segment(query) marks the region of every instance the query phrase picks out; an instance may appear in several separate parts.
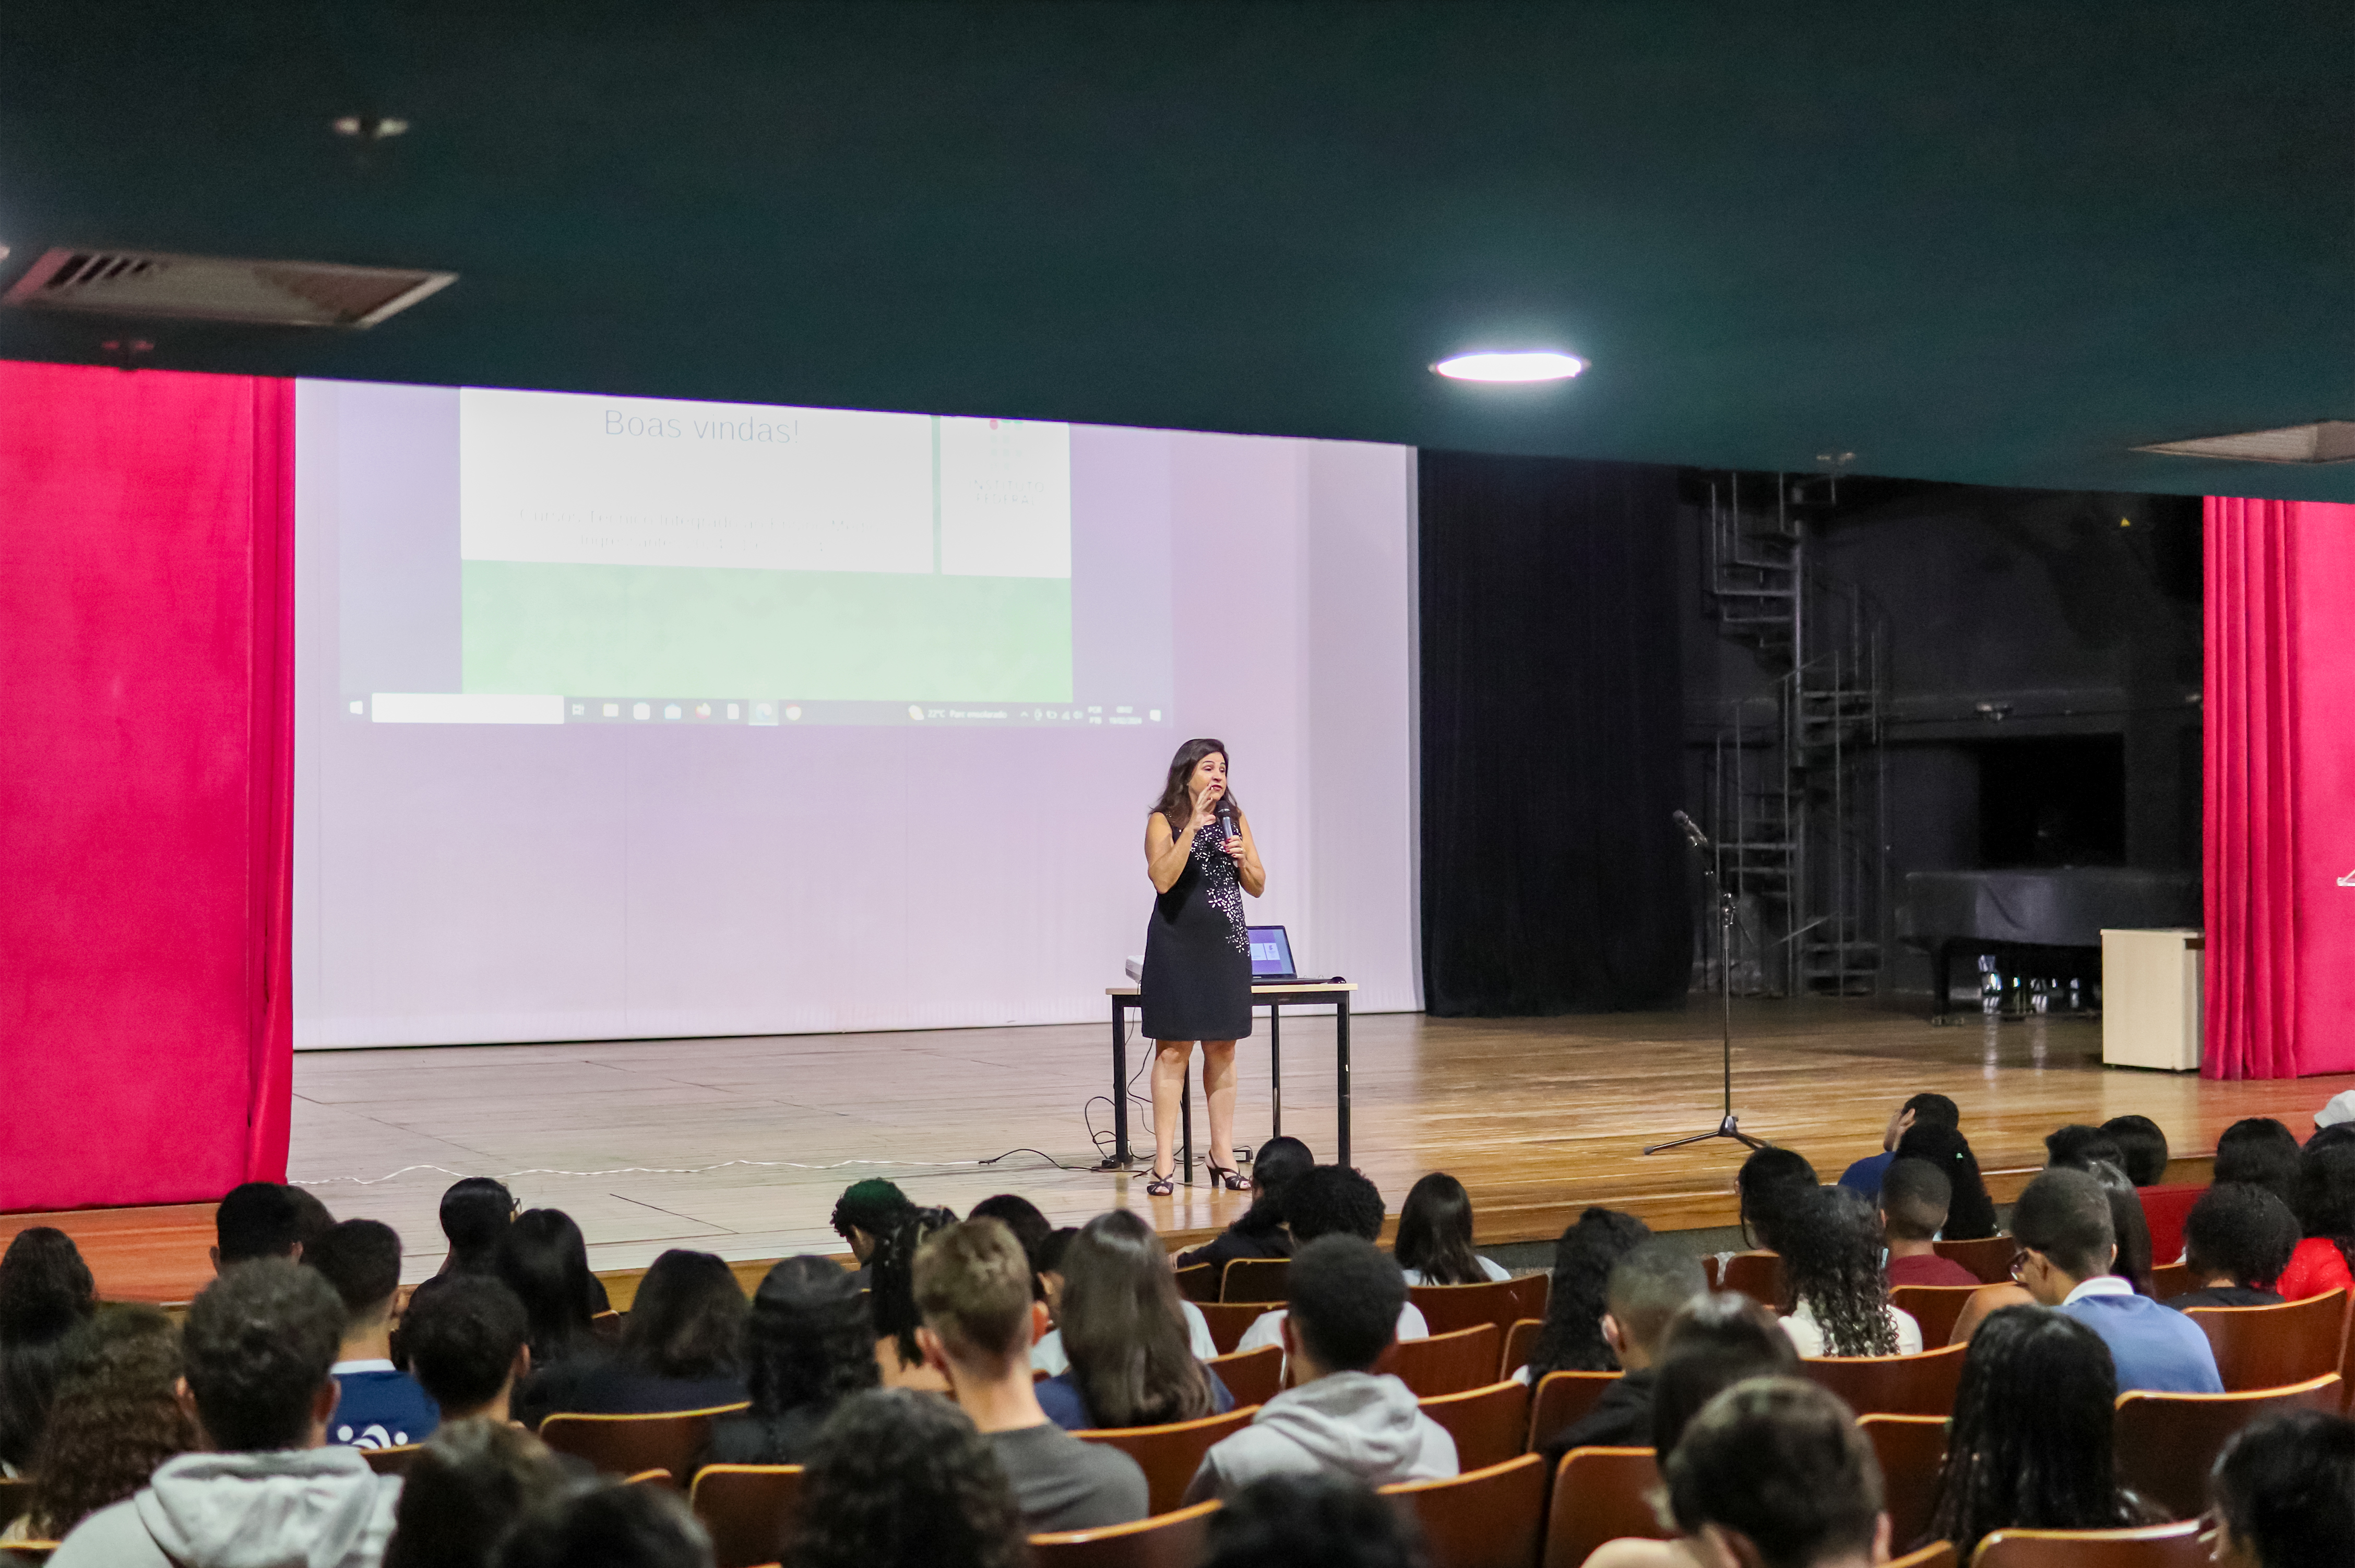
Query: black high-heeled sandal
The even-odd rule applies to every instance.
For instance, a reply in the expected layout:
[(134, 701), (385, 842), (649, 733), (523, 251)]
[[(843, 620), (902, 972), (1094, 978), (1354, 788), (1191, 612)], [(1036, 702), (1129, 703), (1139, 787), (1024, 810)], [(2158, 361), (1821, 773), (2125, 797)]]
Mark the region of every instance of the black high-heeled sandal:
[(1174, 1165), (1171, 1171), (1166, 1177), (1149, 1170), (1146, 1192), (1149, 1197), (1168, 1197), (1173, 1195), (1177, 1172)]
[(1253, 1190), (1252, 1182), (1240, 1174), (1239, 1171), (1219, 1167), (1205, 1160), (1206, 1171), (1213, 1181), (1229, 1192), (1250, 1192)]

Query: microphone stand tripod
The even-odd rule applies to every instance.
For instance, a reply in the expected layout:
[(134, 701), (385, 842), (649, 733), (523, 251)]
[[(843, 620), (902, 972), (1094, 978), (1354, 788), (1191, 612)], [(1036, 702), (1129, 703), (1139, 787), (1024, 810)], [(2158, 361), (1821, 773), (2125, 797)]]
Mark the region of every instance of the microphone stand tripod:
[(1723, 1095), (1721, 1122), (1715, 1128), (1644, 1148), (1645, 1156), (1719, 1138), (1731, 1139), (1753, 1150), (1769, 1147), (1764, 1141), (1742, 1131), (1732, 1107), (1731, 1051), (1731, 967), (1735, 920), (1735, 901), (1721, 885), (1711, 859), (1706, 855), (1708, 840), (1682, 811), (1673, 814), (1688, 838), (1689, 848), (1700, 858), (1700, 863), (1718, 913), (1721, 1007), (1721, 1055)]

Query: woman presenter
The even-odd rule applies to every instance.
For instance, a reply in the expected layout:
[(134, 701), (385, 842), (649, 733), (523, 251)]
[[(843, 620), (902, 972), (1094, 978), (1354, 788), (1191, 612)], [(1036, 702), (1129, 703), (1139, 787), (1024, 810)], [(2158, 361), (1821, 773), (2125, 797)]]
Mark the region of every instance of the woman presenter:
[(1251, 962), (1241, 895), (1262, 895), (1266, 882), (1249, 824), (1228, 789), (1228, 757), (1222, 741), (1201, 737), (1184, 743), (1172, 760), (1162, 797), (1148, 819), (1146, 840), (1148, 874), (1158, 896), (1149, 923), (1140, 989), (1143, 1030), (1157, 1044), (1152, 1076), (1155, 1151), (1146, 1193), (1167, 1197), (1174, 1190), (1178, 1120), (1193, 1045), (1202, 1044), (1209, 1130), (1206, 1166), (1214, 1181), (1232, 1192), (1249, 1191), (1251, 1182), (1220, 1159), (1232, 1159), (1236, 1040), (1251, 1034)]

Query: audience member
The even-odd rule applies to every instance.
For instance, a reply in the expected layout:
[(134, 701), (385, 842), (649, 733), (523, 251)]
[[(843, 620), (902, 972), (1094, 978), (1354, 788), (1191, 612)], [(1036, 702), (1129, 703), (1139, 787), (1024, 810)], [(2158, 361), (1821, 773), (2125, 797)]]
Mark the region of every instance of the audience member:
[(2117, 1255), (2108, 1195), (2092, 1176), (2075, 1170), (2051, 1167), (2030, 1182), (2015, 1206), (2011, 1226), (2019, 1248), (2014, 1277), (2037, 1302), (2081, 1320), (2103, 1339), (2111, 1351), (2120, 1391), (2223, 1393), (2209, 1341), (2200, 1329), (2179, 1312), (2135, 1293), (2127, 1282), (2108, 1272)]
[[(1889, 1520), (1883, 1510), (1883, 1479), (1874, 1452), (1845, 1404), (1819, 1385), (1796, 1377), (1766, 1377), (1745, 1382), (1717, 1394), (1695, 1418), (1661, 1467), (1668, 1510), (1693, 1560), (1769, 1568), (1863, 1568), (1888, 1559)], [(1607, 1543), (1588, 1558), (1588, 1568), (1621, 1568), (1661, 1561), (1665, 1543), (1622, 1541)]]
[(572, 1386), (570, 1400), (552, 1409), (600, 1414), (651, 1414), (707, 1409), (742, 1403), (748, 1398), (742, 1360), (747, 1306), (745, 1295), (728, 1265), (714, 1254), (673, 1248), (660, 1255), (641, 1280), (615, 1353), (586, 1370)]
[(343, 1342), (331, 1372), (341, 1392), (329, 1429), (330, 1441), (367, 1448), (422, 1443), (441, 1419), (438, 1408), (412, 1375), (396, 1369), (390, 1355), (390, 1317), (399, 1288), (402, 1250), (396, 1232), (379, 1221), (363, 1219), (342, 1222), (303, 1248), (303, 1265), (316, 1269), (336, 1290), (346, 1314)]
[(2245, 1183), (2265, 1187), (2295, 1212), (2297, 1202), (2299, 1145), (2296, 1134), (2279, 1120), (2269, 1118), (2247, 1118), (2232, 1124), (2219, 1138), (2215, 1153), (2212, 1181), (2215, 1184)]
[(1882, 1269), (1880, 1219), (1870, 1201), (1849, 1189), (1836, 1186), (1814, 1191), (1782, 1213), (1778, 1222), (1785, 1293), (1789, 1313), (1780, 1321), (1802, 1356), (1857, 1356), (1919, 1353), (1924, 1348), (1918, 1321), (1889, 1303), (1889, 1285)]
[(807, 1463), (801, 1500), (799, 1531), (787, 1559), (788, 1568), (1022, 1568), (1028, 1556), (1021, 1513), (994, 1448), (955, 1404), (910, 1390), (878, 1389), (851, 1396), (830, 1416)]
[(562, 1492), (522, 1515), (503, 1542), (497, 1554), (498, 1568), (713, 1568), (712, 1547), (709, 1536), (682, 1497), (669, 1488), (613, 1482), (581, 1490)]
[(2095, 1163), (2107, 1163), (2125, 1171), (2126, 1158), (2115, 1138), (2103, 1128), (2081, 1124), (2067, 1124), (2048, 1134), (2043, 1140), (2047, 1154), (2047, 1168), (2070, 1168), (2090, 1172)]
[(1898, 1146), (1904, 1134), (1917, 1125), (1934, 1125), (1952, 1128), (1959, 1126), (1959, 1110), (1953, 1100), (1943, 1095), (1924, 1091), (1912, 1096), (1892, 1113), (1884, 1134), (1882, 1152), (1853, 1162), (1842, 1174), (1838, 1184), (1854, 1190), (1870, 1199), (1878, 1197), (1887, 1169), (1898, 1157)]
[(922, 1319), (913, 1294), (913, 1264), (922, 1241), (957, 1221), (949, 1209), (909, 1207), (891, 1228), (877, 1238), (865, 1272), (871, 1284), (868, 1298), (872, 1327), (877, 1337), (874, 1348), (881, 1385), (945, 1393), (949, 1388), (937, 1371), (925, 1363), (916, 1334)]
[(1624, 1372), (1604, 1391), (1587, 1414), (1557, 1435), (1547, 1446), (1553, 1461), (1572, 1447), (1589, 1446), (1647, 1446), (1657, 1364), (1669, 1324), (1682, 1308), (1709, 1293), (1706, 1277), (1699, 1259), (1671, 1239), (1656, 1237), (1642, 1243), (1620, 1259), (1608, 1275), (1602, 1331)]
[(1303, 1141), (1290, 1137), (1276, 1137), (1258, 1148), (1252, 1162), (1253, 1197), (1248, 1211), (1207, 1245), (1178, 1256), (1177, 1266), (1185, 1267), (1206, 1263), (1220, 1266), (1233, 1258), (1289, 1257), (1294, 1244), (1284, 1224), (1284, 1195), (1296, 1178), (1315, 1166), (1314, 1155)]
[(1980, 1283), (1975, 1275), (1935, 1251), (1934, 1242), (1946, 1219), (1953, 1192), (1945, 1173), (1927, 1160), (1911, 1157), (1892, 1160), (1881, 1179), (1878, 1210), (1887, 1257), (1884, 1272), (1889, 1285), (1969, 1287)]
[(2355, 1142), (2325, 1139), (2318, 1132), (2300, 1156), (2295, 1211), (2305, 1234), (2275, 1287), (2286, 1300), (2298, 1300), (2340, 1287), (2355, 1292), (2355, 1273), (2350, 1272), (2350, 1260), (2355, 1257)]
[(2264, 1188), (2242, 1182), (2213, 1185), (2200, 1194), (2187, 1215), (2183, 1230), (2187, 1263), (2196, 1287), (2168, 1301), (2175, 1308), (2275, 1305), (2285, 1299), (2270, 1287), (2286, 1267), (2300, 1237), (2296, 1217), (2278, 1197)]
[(500, 1279), (474, 1275), (448, 1276), (430, 1296), (413, 1302), (402, 1319), (402, 1344), (409, 1356), (410, 1372), (446, 1422), (480, 1417), (497, 1424), (509, 1421), (515, 1391), (531, 1371), (527, 1316), (522, 1302)]
[(1228, 1495), (1267, 1476), (1331, 1470), (1376, 1488), (1397, 1481), (1453, 1477), (1459, 1469), (1450, 1434), (1422, 1413), (1412, 1392), (1396, 1377), (1371, 1370), (1397, 1336), (1397, 1322), (1407, 1287), (1396, 1264), (1360, 1234), (1331, 1234), (1300, 1245), (1288, 1271), (1288, 1309), (1280, 1329), (1295, 1385), (1264, 1403), (1249, 1425), (1210, 1447), (1186, 1494), (1188, 1503)]
[(2127, 1281), (2137, 1294), (2155, 1298), (2153, 1277), (2153, 1244), (2141, 1198), (2120, 1167), (2102, 1160), (2086, 1171), (2102, 1186), (2110, 1207), (2117, 1255), (2109, 1272)]
[(2170, 1157), (2169, 1144), (2164, 1130), (2151, 1118), (2137, 1114), (2116, 1116), (2102, 1124), (2101, 1130), (2110, 1135), (2123, 1155), (2123, 1170), (2137, 1189), (2163, 1183)]
[(1069, 1368), (1038, 1386), (1038, 1398), (1050, 1419), (1067, 1430), (1164, 1425), (1231, 1410), (1233, 1397), (1193, 1346), (1167, 1255), (1149, 1224), (1132, 1210), (1115, 1210), (1089, 1222), (1064, 1254), (1059, 1336)]
[(216, 1274), (237, 1263), (262, 1258), (296, 1256), (305, 1216), (295, 1189), (278, 1183), (250, 1181), (232, 1188), (216, 1207), (216, 1241), (210, 1255)]
[[(492, 1568), (501, 1541), (523, 1515), (564, 1495), (570, 1484), (566, 1468), (535, 1436), (503, 1420), (469, 1417), (446, 1420), (420, 1453), (410, 1460), (396, 1509), (393, 1534), (383, 1559), (384, 1568)], [(494, 1281), (475, 1277), (468, 1282), (504, 1290)]]
[(136, 1496), (96, 1511), (72, 1531), (52, 1559), (58, 1568), (236, 1568), (257, 1563), (304, 1563), (308, 1568), (377, 1568), (390, 1532), (399, 1478), (376, 1477), (358, 1451), (325, 1442), (338, 1392), (330, 1372), (343, 1338), (344, 1311), (334, 1289), (317, 1271), (269, 1258), (229, 1267), (192, 1302), (183, 1334), (184, 1383), (203, 1451), (167, 1460)]
[(827, 1257), (804, 1256), (783, 1260), (770, 1270), (752, 1298), (746, 1333), (749, 1411), (716, 1418), (708, 1459), (716, 1464), (802, 1464), (814, 1446), (824, 1423), (843, 1399), (879, 1385), (879, 1374), (868, 1305), (851, 1275)]
[(446, 1190), (439, 1203), (439, 1221), (449, 1248), (438, 1273), (496, 1276), (498, 1242), (519, 1211), (514, 1196), (503, 1182), (489, 1177), (463, 1178)]
[(1768, 1309), (1739, 1292), (1716, 1292), (1691, 1301), (1669, 1321), (1655, 1367), (1650, 1432), (1651, 1444), (1661, 1462), (1672, 1455), (1689, 1422), (1720, 1392), (1749, 1378), (1797, 1374), (1800, 1360), (1789, 1338)]
[(0, 1475), (19, 1476), (32, 1464), (55, 1395), (70, 1333), (89, 1319), (96, 1305), (91, 1274), (70, 1236), (51, 1226), (32, 1226), (18, 1233), (0, 1257)]
[(593, 1331), (594, 1302), (584, 1240), (577, 1224), (560, 1210), (534, 1208), (518, 1215), (500, 1239), (495, 1259), (498, 1277), (524, 1305), (529, 1328), (530, 1372), (513, 1392), (514, 1415), (534, 1428), (553, 1410), (577, 1408), (571, 1402), (578, 1380), (610, 1357), (610, 1350)]
[(124, 1305), (105, 1308), (69, 1336), (56, 1396), (32, 1468), (32, 1485), (27, 1510), (1, 1540), (59, 1540), (93, 1512), (135, 1495), (162, 1463), (193, 1448), (194, 1427), (175, 1394), (181, 1369), (179, 1328), (155, 1308)]
[(1817, 1174), (1809, 1162), (1795, 1150), (1769, 1146), (1753, 1150), (1745, 1160), (1737, 1175), (1740, 1223), (1746, 1241), (1756, 1250), (1780, 1252), (1778, 1231), (1784, 1214), (1802, 1198), (1819, 1190)]
[(847, 1243), (859, 1267), (856, 1271), (857, 1283), (863, 1288), (872, 1288), (872, 1255), (886, 1236), (900, 1227), (916, 1208), (895, 1183), (884, 1179), (869, 1178), (851, 1184), (837, 1202), (831, 1219), (833, 1229)]
[(1987, 1319), (1966, 1352), (1929, 1539), (1952, 1542), (1959, 1561), (1967, 1561), (1982, 1537), (1998, 1529), (2101, 1529), (2150, 1522), (2154, 1511), (2117, 1484), (2113, 1468), (2112, 1433), (2116, 1379), (2110, 1350), (2092, 1330), (2071, 1317), (2032, 1305), (2004, 1308)]
[[(1062, 1284), (1062, 1261), (1071, 1242), (1077, 1238), (1077, 1227), (1059, 1227), (1041, 1242), (1034, 1263), (1034, 1266), (1051, 1315), (1060, 1310), (1060, 1294)], [(1050, 1374), (1060, 1368), (1045, 1368)]]
[(1275, 1475), (1249, 1484), (1229, 1498), (1209, 1520), (1209, 1554), (1203, 1568), (1425, 1568), (1413, 1518), (1361, 1483), (1337, 1474), (1321, 1473)]
[(1509, 1280), (1511, 1272), (1473, 1250), (1474, 1214), (1469, 1195), (1457, 1179), (1442, 1171), (1423, 1175), (1412, 1187), (1402, 1207), (1393, 1250), (1409, 1287), (1462, 1285)]
[(2243, 1427), (2225, 1448), (2214, 1469), (2211, 1485), (2216, 1526), (2209, 1540), (2214, 1562), (2227, 1568), (2315, 1568), (2344, 1563), (2355, 1540), (2355, 1424), (2338, 1415), (2310, 1410), (2275, 1415)]
[(299, 1260), (302, 1251), (336, 1224), (336, 1221), (324, 1202), (305, 1187), (289, 1185), (288, 1190), (294, 1211), (295, 1257)]
[(967, 1218), (994, 1218), (1006, 1224), (1022, 1248), (1032, 1272), (1034, 1298), (1046, 1299), (1039, 1266), (1040, 1249), (1056, 1229), (1036, 1204), (1018, 1194), (996, 1194), (975, 1204)]
[(1545, 1319), (1528, 1365), (1514, 1375), (1533, 1385), (1555, 1371), (1620, 1371), (1616, 1353), (1602, 1330), (1608, 1277), (1620, 1260), (1652, 1236), (1648, 1227), (1636, 1216), (1599, 1207), (1588, 1207), (1557, 1241)]
[[(1352, 1167), (1319, 1166), (1297, 1178), (1287, 1197), (1287, 1223), (1296, 1249), (1327, 1235), (1354, 1235), (1370, 1244), (1379, 1239), (1384, 1214), (1383, 1200), (1372, 1181)], [(1238, 1342), (1238, 1352), (1282, 1342), (1281, 1326), (1285, 1313), (1281, 1308), (1262, 1315), (1247, 1329)], [(1395, 1337), (1402, 1340), (1428, 1338), (1430, 1330), (1422, 1313), (1401, 1294)], [(1395, 1269), (1395, 1258), (1387, 1259)]]
[[(1146, 1482), (1138, 1464), (1119, 1450), (1081, 1441), (1047, 1417), (1036, 1392), (1027, 1357), (1028, 1343), (1045, 1327), (1046, 1308), (1030, 1296), (1028, 1262), (1009, 1230), (987, 1218), (951, 1225), (929, 1238), (916, 1255), (914, 1292), (923, 1321), (918, 1334), (927, 1361), (943, 1376), (958, 1405), (989, 1443), (1013, 1489), (1026, 1529), (1030, 1533), (1101, 1528), (1143, 1519), (1149, 1504)], [(1173, 1311), (1167, 1314), (1166, 1345), (1199, 1373), (1199, 1365), (1187, 1357)]]
[(1949, 1180), (1950, 1196), (1947, 1217), (1941, 1234), (1947, 1240), (1986, 1239), (1998, 1234), (1996, 1213), (1970, 1147), (1959, 1129), (1927, 1122), (1909, 1129), (1899, 1140), (1898, 1158), (1923, 1160), (1939, 1170)]

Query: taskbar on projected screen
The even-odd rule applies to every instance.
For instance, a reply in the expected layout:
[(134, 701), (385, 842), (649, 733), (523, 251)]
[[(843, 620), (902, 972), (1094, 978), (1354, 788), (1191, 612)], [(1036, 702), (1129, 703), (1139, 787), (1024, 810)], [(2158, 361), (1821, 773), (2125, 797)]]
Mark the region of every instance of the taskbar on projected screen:
[(606, 725), (685, 725), (781, 727), (797, 725), (882, 726), (924, 725), (1035, 727), (1160, 726), (1167, 722), (1163, 708), (1127, 705), (815, 701), (785, 699), (577, 696), (472, 693), (377, 693), (346, 699), (349, 718), (382, 724)]

